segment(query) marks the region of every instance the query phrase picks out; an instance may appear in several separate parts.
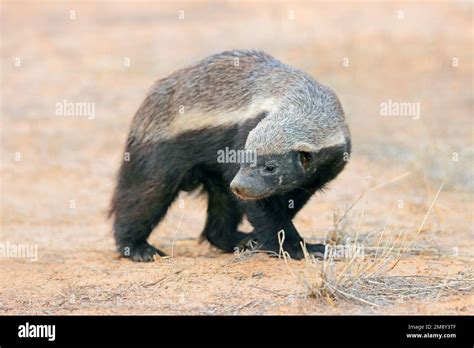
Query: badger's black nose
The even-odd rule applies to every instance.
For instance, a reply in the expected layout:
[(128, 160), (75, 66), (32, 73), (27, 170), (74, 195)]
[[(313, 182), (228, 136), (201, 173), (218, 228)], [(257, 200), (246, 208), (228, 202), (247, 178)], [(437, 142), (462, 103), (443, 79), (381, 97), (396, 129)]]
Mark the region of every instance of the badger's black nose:
[(234, 179), (230, 184), (230, 188), (233, 193), (239, 197), (243, 197), (250, 196), (250, 193), (248, 192), (248, 188), (244, 187), (240, 181), (239, 179)]
[(245, 189), (239, 185), (233, 182), (230, 184), (230, 188), (233, 193), (239, 196), (244, 195), (245, 191)]
[(246, 177), (238, 174), (232, 181), (229, 186), (231, 191), (238, 197), (245, 200), (253, 200), (258, 199), (264, 196), (265, 192), (261, 184), (256, 180), (252, 178)]

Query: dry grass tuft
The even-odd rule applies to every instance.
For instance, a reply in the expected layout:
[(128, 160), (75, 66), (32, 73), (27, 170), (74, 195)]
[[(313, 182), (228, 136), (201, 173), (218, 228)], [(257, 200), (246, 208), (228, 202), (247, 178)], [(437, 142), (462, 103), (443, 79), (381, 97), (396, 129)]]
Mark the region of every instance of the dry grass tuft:
[[(348, 213), (365, 195), (365, 191), (342, 215), (335, 213), (334, 218), (334, 226), (327, 234), (325, 240), (327, 247), (322, 263), (307, 252), (304, 246), (307, 268), (301, 275), (289, 270), (303, 283), (308, 296), (318, 298), (331, 305), (335, 305), (340, 301), (350, 301), (375, 307), (416, 299), (433, 300), (447, 294), (453, 295), (472, 291), (474, 287), (474, 279), (470, 273), (459, 272), (456, 277), (413, 275), (393, 276), (388, 274), (398, 264), (402, 257), (413, 254), (442, 255), (452, 255), (452, 252), (431, 246), (428, 250), (420, 243), (416, 244), (415, 240), (434, 206), (437, 198), (443, 186), (443, 182), (421, 224), (412, 237), (408, 239), (408, 231), (404, 232), (389, 231), (389, 222), (392, 212), (383, 229), (364, 234), (360, 232), (363, 219), (364, 211), (360, 214), (359, 221), (355, 230), (347, 222)], [(280, 254), (288, 264), (289, 255), (282, 249), (284, 238), (284, 231), (280, 231), (279, 236), (281, 250)]]
[(307, 263), (313, 270), (313, 274), (319, 273), (318, 280), (310, 280), (307, 271), (303, 281), (308, 295), (322, 300), (334, 306), (338, 300), (352, 301), (376, 307), (414, 299), (434, 300), (445, 294), (452, 295), (472, 291), (474, 287), (474, 279), (470, 273), (460, 273), (455, 277), (449, 277), (414, 275), (392, 276), (386, 274), (398, 264), (399, 259), (398, 252), (392, 252), (397, 242), (396, 239), (392, 244), (387, 246), (380, 255), (374, 254), (367, 257), (356, 253), (352, 257), (345, 257), (342, 262), (335, 262), (334, 253), (329, 250), (324, 257), (322, 268), (308, 253), (306, 259)]

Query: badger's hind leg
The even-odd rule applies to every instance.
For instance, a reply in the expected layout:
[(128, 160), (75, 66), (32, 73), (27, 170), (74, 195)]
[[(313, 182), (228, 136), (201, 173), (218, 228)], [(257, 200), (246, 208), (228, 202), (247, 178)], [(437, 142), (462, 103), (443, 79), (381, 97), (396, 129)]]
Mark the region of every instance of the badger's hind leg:
[(201, 237), (202, 239), (206, 239), (214, 246), (226, 252), (232, 252), (248, 234), (236, 230), (242, 220), (244, 213), (243, 207), (239, 205), (236, 199), (229, 190), (228, 186), (222, 178), (216, 177), (209, 172), (203, 182), (204, 188), (208, 194), (208, 203), (207, 218), (204, 230)]

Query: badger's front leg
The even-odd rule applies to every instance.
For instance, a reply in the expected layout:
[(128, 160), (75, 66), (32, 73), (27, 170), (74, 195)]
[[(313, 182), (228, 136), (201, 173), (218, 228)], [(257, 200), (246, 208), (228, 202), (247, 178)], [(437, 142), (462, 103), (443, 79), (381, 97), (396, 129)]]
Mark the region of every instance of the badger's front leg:
[[(292, 222), (292, 215), (285, 207), (277, 196), (261, 200), (245, 202), (246, 212), (249, 221), (253, 226), (255, 230), (246, 238), (240, 243), (240, 248), (245, 250), (258, 250), (272, 252), (280, 255), (281, 248), (286, 252), (294, 259), (300, 259), (304, 258), (304, 253), (302, 248), (303, 240)], [(306, 248), (310, 254), (321, 257), (324, 255), (325, 247), (323, 244), (305, 244)], [(285, 234), (278, 234), (283, 230)]]

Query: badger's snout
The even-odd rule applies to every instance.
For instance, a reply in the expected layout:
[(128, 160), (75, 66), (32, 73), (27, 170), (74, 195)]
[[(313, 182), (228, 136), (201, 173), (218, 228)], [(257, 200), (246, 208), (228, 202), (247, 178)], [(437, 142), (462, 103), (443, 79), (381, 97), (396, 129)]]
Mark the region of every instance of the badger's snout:
[(267, 196), (270, 194), (261, 180), (257, 180), (257, 179), (247, 175), (243, 174), (239, 171), (230, 184), (230, 188), (233, 193), (238, 197), (245, 200), (254, 200), (262, 198)]
[(230, 187), (233, 193), (238, 196), (248, 196), (249, 194), (246, 188), (232, 181)]

